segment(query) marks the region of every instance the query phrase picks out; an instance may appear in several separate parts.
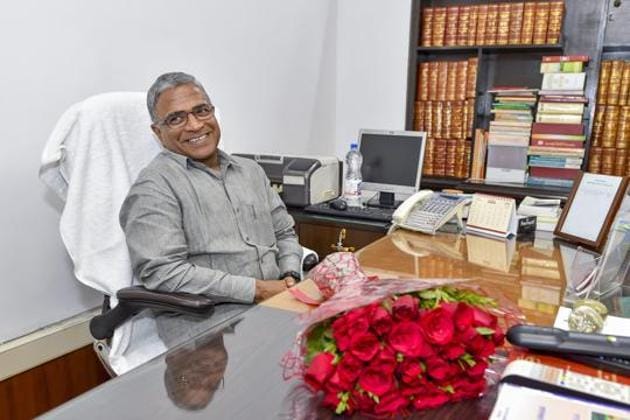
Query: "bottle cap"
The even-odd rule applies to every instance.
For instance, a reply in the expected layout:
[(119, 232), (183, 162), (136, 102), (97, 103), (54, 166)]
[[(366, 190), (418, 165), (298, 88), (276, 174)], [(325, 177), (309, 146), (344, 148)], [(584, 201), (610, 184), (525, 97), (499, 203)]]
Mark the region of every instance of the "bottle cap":
[(353, 150), (357, 149), (358, 148), (358, 144), (356, 142), (352, 142), (350, 146), (350, 149)]

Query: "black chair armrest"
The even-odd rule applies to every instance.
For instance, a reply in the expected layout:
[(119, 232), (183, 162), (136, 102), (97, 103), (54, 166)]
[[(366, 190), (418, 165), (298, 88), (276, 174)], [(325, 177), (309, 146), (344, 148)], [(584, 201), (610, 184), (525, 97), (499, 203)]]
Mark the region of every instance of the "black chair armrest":
[(111, 338), (115, 329), (132, 316), (145, 309), (153, 309), (203, 317), (211, 315), (214, 309), (214, 302), (209, 298), (205, 296), (186, 293), (174, 293), (149, 290), (140, 285), (117, 290), (118, 306), (93, 318), (90, 322), (90, 331), (93, 337), (100, 340)]

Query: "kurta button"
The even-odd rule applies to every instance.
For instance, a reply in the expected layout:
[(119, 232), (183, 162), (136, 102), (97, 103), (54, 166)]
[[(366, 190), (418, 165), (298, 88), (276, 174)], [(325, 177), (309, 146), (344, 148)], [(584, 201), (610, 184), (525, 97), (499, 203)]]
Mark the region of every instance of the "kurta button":
[(249, 237), (247, 236), (245, 236), (245, 240), (248, 241), (249, 241)]

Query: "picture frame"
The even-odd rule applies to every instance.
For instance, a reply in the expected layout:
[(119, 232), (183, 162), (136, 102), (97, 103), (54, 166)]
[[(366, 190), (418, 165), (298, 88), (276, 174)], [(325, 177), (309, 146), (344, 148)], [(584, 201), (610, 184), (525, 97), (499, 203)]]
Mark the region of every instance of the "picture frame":
[(605, 243), (608, 233), (628, 187), (629, 177), (605, 175), (580, 172), (574, 182), (573, 187), (554, 232), (557, 237), (573, 242), (600, 253)]

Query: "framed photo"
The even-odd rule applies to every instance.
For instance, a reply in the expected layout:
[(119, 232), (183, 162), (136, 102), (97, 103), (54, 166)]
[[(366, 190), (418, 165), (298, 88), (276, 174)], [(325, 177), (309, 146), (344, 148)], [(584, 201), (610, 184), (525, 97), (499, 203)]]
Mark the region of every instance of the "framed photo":
[(600, 253), (603, 246), (609, 230), (626, 191), (628, 184), (628, 178), (624, 177), (585, 173), (580, 173), (574, 183), (573, 188), (554, 232), (556, 236), (582, 245)]

